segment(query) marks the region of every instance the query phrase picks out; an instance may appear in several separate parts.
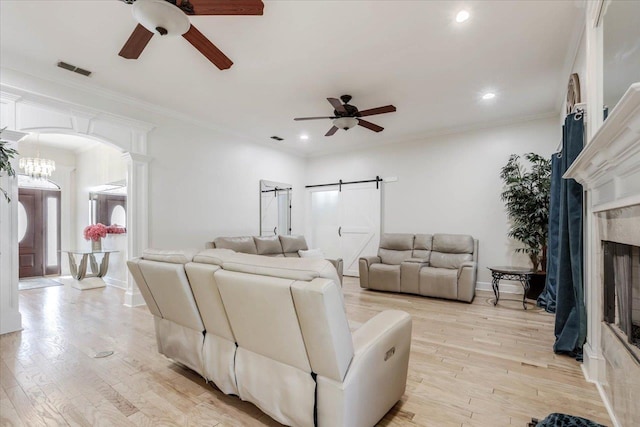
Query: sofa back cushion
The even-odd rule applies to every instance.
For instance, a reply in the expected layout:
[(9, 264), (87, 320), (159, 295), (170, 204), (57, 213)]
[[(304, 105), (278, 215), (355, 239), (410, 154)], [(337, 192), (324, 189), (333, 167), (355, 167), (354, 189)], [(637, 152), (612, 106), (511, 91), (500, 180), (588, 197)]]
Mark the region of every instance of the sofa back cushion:
[(197, 331), (201, 331), (205, 329), (188, 280), (185, 271), (184, 264), (173, 263), (142, 259), (138, 263), (139, 270), (158, 310), (163, 318)]
[(433, 236), (430, 234), (416, 234), (415, 237), (413, 251), (413, 258), (423, 258), (429, 260), (432, 248), (432, 244)]
[(238, 237), (219, 237), (214, 240), (214, 244), (215, 248), (229, 249), (233, 250), (237, 252), (251, 254), (257, 254), (257, 250), (256, 245), (252, 236), (240, 236)]
[(319, 277), (334, 280), (339, 285), (340, 281), (335, 267), (328, 260), (313, 258), (282, 258), (238, 253), (223, 249), (208, 249), (200, 252), (193, 258), (194, 262), (216, 265), (223, 267), (225, 270), (297, 280), (309, 281)]
[(310, 282), (297, 281), (293, 283), (291, 289), (307, 352), (313, 372), (317, 374), (339, 382), (343, 380), (354, 354), (354, 349), (350, 330), (343, 304), (340, 287), (337, 283), (326, 279), (315, 279)]
[(299, 257), (298, 250), (308, 250), (307, 242), (304, 236), (284, 235), (278, 235), (282, 246), (282, 251), (286, 257)]
[(216, 281), (238, 346), (255, 353), (307, 372), (311, 370), (290, 288), (294, 280), (222, 270), (216, 273)]
[(380, 242), (380, 246), (378, 251), (378, 255), (381, 259), (382, 263), (387, 264), (399, 265), (400, 264), (407, 259), (412, 258), (414, 238), (413, 234), (390, 233), (386, 233), (381, 236)]
[(466, 235), (444, 234), (434, 234), (433, 239), (433, 250), (430, 259), (430, 266), (438, 268), (444, 268), (455, 269), (459, 268), (462, 263), (468, 261), (473, 261), (474, 257), (475, 242), (472, 236)]
[(220, 296), (217, 282), (215, 277), (215, 273), (221, 270), (220, 266), (193, 262), (186, 265), (185, 268), (196, 302), (200, 310), (201, 316), (206, 330), (208, 334), (214, 334), (235, 343), (235, 339), (231, 330), (225, 309)]
[(263, 236), (259, 237), (257, 236), (253, 237), (257, 252), (258, 255), (276, 256), (283, 256), (282, 246), (280, 242), (279, 236), (276, 235), (272, 236)]

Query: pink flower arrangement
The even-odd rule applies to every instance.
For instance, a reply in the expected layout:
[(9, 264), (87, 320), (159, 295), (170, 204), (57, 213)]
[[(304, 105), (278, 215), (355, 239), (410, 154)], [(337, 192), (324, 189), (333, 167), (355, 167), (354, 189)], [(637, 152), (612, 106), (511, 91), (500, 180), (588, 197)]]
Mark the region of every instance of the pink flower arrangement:
[(126, 233), (126, 228), (122, 226), (116, 224), (112, 224), (114, 225), (107, 226), (107, 233), (110, 234), (122, 234)]
[(97, 241), (101, 238), (105, 237), (108, 231), (108, 227), (103, 224), (99, 223), (98, 224), (86, 226), (84, 230), (84, 236), (85, 240)]

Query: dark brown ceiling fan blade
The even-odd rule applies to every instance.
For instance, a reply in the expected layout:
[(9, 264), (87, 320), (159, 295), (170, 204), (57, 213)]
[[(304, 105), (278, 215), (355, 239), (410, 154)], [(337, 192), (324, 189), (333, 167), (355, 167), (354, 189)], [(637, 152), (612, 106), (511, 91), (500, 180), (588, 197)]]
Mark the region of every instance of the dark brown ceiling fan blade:
[(227, 56), (210, 41), (195, 27), (191, 25), (188, 31), (182, 36), (208, 59), (221, 70), (228, 69), (234, 64)]
[(384, 128), (380, 126), (370, 122), (360, 119), (358, 119), (358, 125), (362, 126), (373, 131), (377, 132), (381, 132)]
[(189, 0), (193, 8), (194, 15), (263, 15), (264, 3), (260, 0)]
[(338, 117), (330, 116), (324, 116), (322, 117), (310, 117), (298, 118), (294, 118), (295, 121), (309, 120), (324, 119), (334, 119)]
[(396, 111), (396, 107), (392, 105), (388, 105), (386, 106), (380, 107), (364, 110), (359, 112), (359, 116), (361, 117), (380, 114), (394, 112)]
[(327, 98), (327, 99), (332, 106), (333, 106), (335, 110), (341, 113), (347, 113), (346, 109), (345, 108), (339, 99), (335, 98)]
[(119, 53), (119, 56), (129, 59), (137, 59), (145, 48), (154, 34), (140, 24), (138, 24)]
[(332, 126), (332, 128), (324, 135), (327, 136), (331, 136), (335, 134), (338, 129), (336, 126)]

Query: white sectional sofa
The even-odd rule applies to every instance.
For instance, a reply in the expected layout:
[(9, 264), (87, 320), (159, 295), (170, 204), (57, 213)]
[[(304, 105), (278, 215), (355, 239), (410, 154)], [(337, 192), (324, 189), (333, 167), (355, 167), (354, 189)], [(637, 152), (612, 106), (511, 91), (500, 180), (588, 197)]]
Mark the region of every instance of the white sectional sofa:
[(253, 403), (278, 422), (293, 426), (371, 426), (376, 424), (401, 397), (405, 391), (411, 336), (411, 318), (407, 313), (394, 310), (384, 311), (371, 319), (352, 334), (346, 316), (341, 288), (335, 268), (327, 260), (304, 258), (274, 258), (239, 253), (224, 249), (210, 249), (200, 252), (146, 250), (142, 256), (127, 263), (154, 318), (159, 353), (187, 366), (214, 383), (225, 393), (233, 394)]

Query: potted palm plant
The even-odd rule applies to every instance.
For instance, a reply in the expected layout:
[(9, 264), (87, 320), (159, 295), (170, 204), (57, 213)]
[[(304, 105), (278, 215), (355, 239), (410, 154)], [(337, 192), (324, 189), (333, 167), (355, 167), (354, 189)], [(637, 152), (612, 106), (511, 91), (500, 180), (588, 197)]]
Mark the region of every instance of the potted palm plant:
[(551, 176), (551, 161), (535, 153), (528, 153), (523, 156), (529, 163), (529, 168), (525, 167), (521, 162), (520, 156), (512, 154), (506, 165), (501, 169), (500, 176), (504, 182), (504, 188), (500, 199), (505, 202), (506, 211), (511, 223), (508, 236), (521, 242), (523, 246), (516, 249), (516, 252), (528, 254), (533, 268), (538, 274), (533, 275), (531, 282), (542, 281), (541, 287), (534, 282), (529, 296), (533, 298), (533, 293), (542, 291), (545, 278), (548, 230)]
[[(4, 129), (0, 129), (0, 176), (6, 174), (11, 177), (15, 176), (15, 171), (11, 164), (11, 159), (18, 154), (16, 150), (11, 148), (6, 147), (9, 142), (1, 139), (1, 134)], [(4, 196), (4, 197), (9, 203), (11, 200), (6, 190), (0, 187), (0, 191)]]

